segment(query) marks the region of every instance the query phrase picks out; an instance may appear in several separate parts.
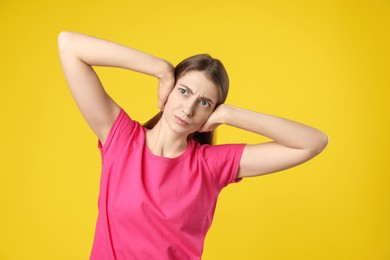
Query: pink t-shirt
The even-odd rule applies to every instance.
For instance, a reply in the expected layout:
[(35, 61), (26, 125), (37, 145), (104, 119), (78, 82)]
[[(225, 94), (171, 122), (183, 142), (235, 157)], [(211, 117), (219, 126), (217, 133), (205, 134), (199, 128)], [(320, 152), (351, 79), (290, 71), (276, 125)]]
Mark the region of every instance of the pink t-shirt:
[(103, 147), (99, 140), (98, 145), (101, 152), (102, 160), (102, 171), (98, 204), (99, 211), (91, 256), (92, 260), (129, 259), (200, 259), (202, 254), (205, 236), (211, 225), (218, 196), (222, 188), (235, 181), (244, 144), (218, 145), (201, 145), (195, 141), (190, 140), (185, 151), (176, 158), (169, 158), (157, 156), (151, 153), (145, 142), (145, 128), (137, 122), (132, 120), (122, 108), (111, 129)]

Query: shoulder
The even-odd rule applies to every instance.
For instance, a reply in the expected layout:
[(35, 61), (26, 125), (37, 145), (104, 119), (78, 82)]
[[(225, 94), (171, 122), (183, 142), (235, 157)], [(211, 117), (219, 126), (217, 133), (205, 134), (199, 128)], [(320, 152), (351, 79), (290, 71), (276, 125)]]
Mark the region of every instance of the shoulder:
[(246, 144), (220, 144), (216, 145), (202, 144), (197, 143), (199, 142), (193, 141), (196, 143), (194, 147), (198, 156), (204, 160), (209, 166), (212, 165), (215, 167), (223, 167), (234, 162), (240, 162), (241, 158), (245, 145)]
[(246, 145), (242, 143), (232, 144), (222, 144), (214, 145), (204, 144), (200, 144), (195, 141), (194, 142), (198, 144), (197, 145), (196, 147), (199, 152), (205, 155), (211, 156), (215, 155), (219, 155), (235, 153), (241, 153), (245, 146)]
[(218, 188), (221, 189), (230, 183), (235, 182), (245, 144), (223, 144), (215, 145), (201, 144), (197, 144), (196, 148), (198, 156), (202, 162), (208, 169), (212, 176)]
[(113, 146), (113, 145), (117, 146), (121, 144), (126, 143), (130, 140), (133, 139), (141, 138), (144, 130), (143, 126), (139, 122), (132, 119), (122, 107), (120, 111), (112, 125), (107, 138), (103, 145), (99, 141), (99, 148), (104, 151), (108, 149), (108, 147)]

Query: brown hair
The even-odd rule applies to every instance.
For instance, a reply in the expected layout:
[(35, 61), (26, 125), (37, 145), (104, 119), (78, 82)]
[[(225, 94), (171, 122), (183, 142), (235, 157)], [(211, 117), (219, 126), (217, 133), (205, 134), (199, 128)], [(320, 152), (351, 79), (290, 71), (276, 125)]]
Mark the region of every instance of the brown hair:
[[(228, 94), (229, 84), (229, 80), (228, 75), (222, 63), (217, 59), (213, 58), (207, 54), (198, 54), (190, 57), (184, 60), (177, 65), (174, 70), (174, 75), (176, 80), (181, 77), (187, 72), (193, 70), (204, 72), (207, 77), (219, 88), (220, 97), (215, 107), (225, 102)], [(209, 132), (195, 132), (191, 134), (188, 138), (193, 139), (198, 142), (204, 144), (212, 144), (213, 142), (214, 131)], [(160, 112), (144, 124), (145, 128), (152, 129), (156, 125), (161, 118), (162, 114), (161, 110)]]

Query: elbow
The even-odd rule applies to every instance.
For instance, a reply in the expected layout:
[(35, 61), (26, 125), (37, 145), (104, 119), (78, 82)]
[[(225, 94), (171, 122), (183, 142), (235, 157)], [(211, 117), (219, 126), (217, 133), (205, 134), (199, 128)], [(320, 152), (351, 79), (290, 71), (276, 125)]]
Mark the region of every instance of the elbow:
[(63, 52), (70, 49), (71, 45), (72, 44), (70, 44), (72, 40), (73, 34), (72, 32), (62, 31), (58, 34), (58, 47), (60, 52)]
[(315, 156), (322, 152), (327, 146), (329, 142), (329, 138), (325, 133), (321, 132), (320, 131), (313, 142), (312, 151), (312, 152), (314, 155)]

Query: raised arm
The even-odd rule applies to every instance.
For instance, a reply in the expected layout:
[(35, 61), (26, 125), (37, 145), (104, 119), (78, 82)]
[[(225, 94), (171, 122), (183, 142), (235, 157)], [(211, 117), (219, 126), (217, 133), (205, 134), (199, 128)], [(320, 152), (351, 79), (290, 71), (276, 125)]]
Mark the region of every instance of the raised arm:
[(61, 63), (69, 88), (76, 103), (85, 119), (103, 145), (112, 125), (120, 110), (119, 106), (112, 100), (106, 92), (92, 66), (105, 66), (122, 68), (135, 71), (153, 76), (159, 79), (159, 108), (163, 108), (167, 97), (174, 85), (173, 66), (168, 62), (149, 54), (109, 41), (78, 33), (70, 32), (61, 32), (58, 37), (58, 44)]
[(244, 149), (241, 160), (238, 178), (262, 175), (279, 171), (298, 165), (313, 158), (325, 148), (328, 142), (328, 137), (322, 132), (314, 128), (294, 121), (271, 115), (251, 111), (228, 105), (222, 104), (214, 112), (201, 130), (204, 131), (209, 131), (220, 124), (225, 124), (236, 127), (265, 136), (273, 140), (273, 141), (260, 144), (251, 145), (247, 145)]

